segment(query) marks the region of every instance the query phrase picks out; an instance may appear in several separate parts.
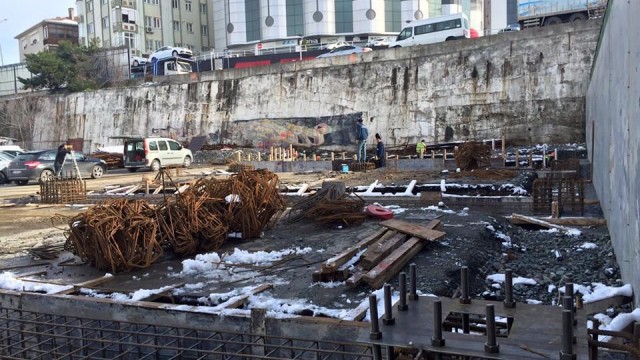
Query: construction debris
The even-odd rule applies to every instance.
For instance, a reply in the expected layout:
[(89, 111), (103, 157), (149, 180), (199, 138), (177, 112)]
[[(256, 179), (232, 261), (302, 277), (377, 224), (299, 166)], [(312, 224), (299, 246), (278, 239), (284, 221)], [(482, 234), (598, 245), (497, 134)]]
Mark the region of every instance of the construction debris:
[(65, 178), (53, 177), (47, 180), (39, 182), (40, 186), (41, 203), (54, 204), (77, 203), (87, 200), (86, 183), (84, 180), (73, 177), (74, 178)]
[(491, 151), (491, 146), (478, 142), (466, 142), (459, 146), (455, 154), (456, 165), (462, 170), (469, 170), (490, 165)]
[(222, 245), (229, 234), (245, 239), (258, 237), (274, 216), (285, 209), (285, 203), (278, 191), (278, 176), (265, 170), (244, 171), (225, 180), (204, 177), (174, 197), (168, 197), (154, 208), (145, 201), (120, 199), (108, 201), (72, 218), (69, 224), (68, 247), (83, 260), (102, 270), (107, 270), (115, 273), (147, 267), (163, 254), (163, 248), (169, 249), (180, 256), (188, 256), (199, 252), (216, 250)]
[(312, 277), (314, 282), (339, 281), (345, 281), (348, 286), (355, 287), (363, 281), (375, 288), (379, 288), (405, 266), (411, 258), (421, 251), (426, 241), (437, 241), (447, 234), (436, 229), (442, 228), (442, 221), (434, 220), (426, 225), (420, 225), (398, 220), (388, 220), (381, 223), (384, 228), (377, 231), (341, 253), (329, 259), (321, 265), (321, 269), (314, 272)]
[(119, 168), (124, 168), (123, 158), (123, 154), (120, 153), (98, 152), (91, 153), (91, 157), (95, 158), (100, 159), (106, 162), (108, 169)]
[(163, 254), (163, 250), (158, 239), (158, 223), (155, 217), (156, 211), (145, 200), (137, 200), (117, 199), (95, 206), (71, 219), (69, 223), (70, 232), (67, 238), (67, 248), (71, 248), (75, 254), (83, 260), (99, 269), (115, 273), (147, 267)]

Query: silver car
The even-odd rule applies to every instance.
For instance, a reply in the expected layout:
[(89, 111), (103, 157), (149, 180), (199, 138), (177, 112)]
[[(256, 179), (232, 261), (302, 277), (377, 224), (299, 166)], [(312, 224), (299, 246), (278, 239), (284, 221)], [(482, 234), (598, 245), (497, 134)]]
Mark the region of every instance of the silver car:
[[(54, 161), (58, 150), (44, 150), (21, 153), (9, 163), (7, 170), (8, 181), (12, 181), (19, 185), (25, 185), (30, 181), (46, 181), (54, 176)], [(104, 160), (88, 157), (84, 154), (79, 152), (73, 152), (73, 155), (69, 154), (67, 156), (61, 174), (63, 176), (77, 176), (71, 156), (74, 156), (81, 177), (101, 178), (107, 171), (107, 165)]]
[(176, 57), (189, 58), (193, 57), (193, 53), (189, 48), (178, 47), (167, 46), (160, 48), (155, 51), (149, 55), (148, 62), (152, 63), (152, 64), (158, 60), (171, 57), (176, 58)]

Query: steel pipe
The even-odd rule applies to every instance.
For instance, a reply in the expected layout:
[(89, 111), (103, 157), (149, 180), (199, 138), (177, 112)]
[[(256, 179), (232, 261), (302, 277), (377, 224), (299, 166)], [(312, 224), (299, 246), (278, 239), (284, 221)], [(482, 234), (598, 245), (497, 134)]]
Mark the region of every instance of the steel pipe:
[(465, 304), (470, 304), (471, 300), (469, 296), (469, 286), (468, 271), (468, 267), (464, 265), (461, 269), (461, 294), (460, 303)]
[(406, 272), (401, 272), (399, 276), (399, 285), (400, 297), (398, 306), (398, 310), (401, 311), (407, 311), (408, 308), (407, 301), (406, 276)]
[(386, 325), (393, 325), (395, 322), (392, 312), (391, 286), (390, 284), (385, 284), (384, 287), (384, 305), (385, 313), (383, 319), (383, 323)]
[(377, 298), (375, 294), (369, 295), (370, 310), (371, 330), (370, 335), (370, 339), (379, 339), (383, 336), (379, 328), (377, 304)]
[(434, 334), (432, 337), (431, 342), (432, 346), (441, 347), (445, 345), (445, 340), (442, 335), (442, 304), (441, 300), (435, 300), (433, 304), (434, 318), (434, 324), (433, 322), (434, 330)]
[(416, 269), (416, 265), (417, 264), (414, 263), (410, 264), (410, 293), (408, 297), (411, 300), (418, 300), (417, 289), (417, 280)]
[(506, 294), (504, 303), (504, 307), (507, 308), (513, 308), (517, 305), (513, 299), (513, 279), (512, 270), (510, 269), (506, 269), (505, 272), (505, 292)]
[(485, 352), (490, 353), (499, 353), (499, 345), (497, 344), (496, 337), (495, 316), (494, 305), (488, 304), (486, 307), (486, 321), (487, 337), (487, 341), (484, 346)]

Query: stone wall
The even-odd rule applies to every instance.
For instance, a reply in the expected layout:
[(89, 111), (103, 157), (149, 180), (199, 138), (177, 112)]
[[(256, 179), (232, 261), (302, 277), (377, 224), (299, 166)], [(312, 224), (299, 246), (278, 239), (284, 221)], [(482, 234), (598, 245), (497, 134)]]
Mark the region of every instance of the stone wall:
[(640, 71), (638, 67), (640, 56), (640, 45), (637, 40), (640, 27), (637, 16), (640, 12), (640, 1), (610, 1), (602, 33), (586, 100), (586, 123), (588, 152), (593, 168), (593, 182), (604, 213), (624, 282), (632, 284), (634, 289), (636, 306), (640, 300), (640, 275), (640, 187), (638, 179), (640, 175), (640, 122)]
[(381, 133), (388, 147), (415, 143), (423, 138), (429, 143), (499, 138), (505, 136), (510, 143), (519, 144), (584, 142), (584, 108), (588, 78), (601, 21), (588, 21), (503, 34), (489, 37), (406, 48), (373, 51), (365, 54), (321, 59), (297, 63), (168, 77), (161, 83), (43, 98), (36, 117), (33, 147), (50, 147), (68, 138), (85, 138), (85, 150), (103, 145), (118, 145), (120, 141), (109, 137), (136, 134), (168, 135), (183, 140), (195, 135), (209, 134), (214, 142), (249, 144), (262, 148), (293, 143), (298, 146), (321, 147), (331, 150), (353, 150), (355, 118), (363, 116), (369, 128), (371, 143), (375, 132)]

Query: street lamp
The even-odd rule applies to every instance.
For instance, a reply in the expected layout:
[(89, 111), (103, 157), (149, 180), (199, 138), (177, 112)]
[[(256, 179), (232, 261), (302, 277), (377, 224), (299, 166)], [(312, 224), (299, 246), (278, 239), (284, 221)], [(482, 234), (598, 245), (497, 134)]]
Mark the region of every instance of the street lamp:
[[(2, 53), (1, 42), (0, 44), (0, 66), (3, 66), (4, 65)], [(0, 19), (0, 23), (2, 23), (8, 20), (9, 19), (5, 18), (1, 20)]]
[(300, 37), (299, 52), (299, 60), (302, 61), (302, 50), (304, 35), (299, 35), (301, 34), (297, 35)]

